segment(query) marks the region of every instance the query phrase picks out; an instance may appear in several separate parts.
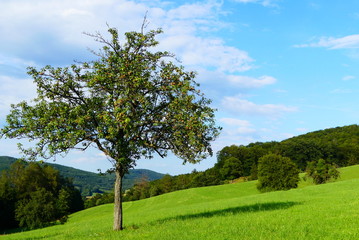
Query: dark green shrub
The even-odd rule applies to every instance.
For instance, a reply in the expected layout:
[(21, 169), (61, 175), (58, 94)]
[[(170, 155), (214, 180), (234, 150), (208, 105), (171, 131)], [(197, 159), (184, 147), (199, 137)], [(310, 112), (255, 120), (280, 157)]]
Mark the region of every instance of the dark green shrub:
[(16, 218), (19, 222), (19, 227), (26, 227), (31, 229), (48, 225), (50, 222), (55, 221), (57, 216), (57, 212), (55, 208), (55, 199), (52, 193), (43, 188), (41, 188), (36, 191), (31, 193), (31, 199), (23, 199), (18, 201), (15, 213), (16, 213)]
[(306, 176), (312, 178), (314, 183), (317, 184), (321, 184), (325, 183), (331, 179), (338, 179), (340, 174), (335, 165), (328, 163), (323, 159), (319, 159), (318, 161), (313, 161), (308, 163), (306, 171)]
[(262, 192), (281, 190), (287, 190), (292, 188), (296, 188), (299, 181), (299, 171), (297, 167), (289, 158), (280, 156), (282, 155), (272, 154), (267, 154), (259, 159), (258, 168), (258, 183), (257, 188)]

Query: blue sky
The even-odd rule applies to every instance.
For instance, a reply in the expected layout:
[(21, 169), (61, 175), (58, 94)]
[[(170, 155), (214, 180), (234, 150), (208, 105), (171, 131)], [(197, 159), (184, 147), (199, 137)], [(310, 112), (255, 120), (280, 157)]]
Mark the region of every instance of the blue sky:
[[(146, 11), (149, 22), (148, 29), (163, 28), (165, 34), (159, 35), (160, 48), (175, 53), (187, 70), (198, 71), (197, 80), (208, 98), (213, 99), (213, 107), (218, 109), (216, 117), (223, 130), (220, 136), (213, 144), (215, 152), (231, 144), (242, 145), (258, 141), (278, 141), (312, 131), (357, 123), (359, 118), (359, 2), (355, 0), (303, 0), (299, 1), (287, 0), (166, 1), (156, 0), (151, 1), (145, 0), (132, 1), (124, 0), (31, 0), (0, 0), (0, 128), (4, 125), (11, 104), (36, 97), (36, 87), (26, 73), (26, 66), (41, 67), (45, 65), (64, 66), (71, 64), (76, 60), (84, 62), (95, 58), (87, 49), (99, 49), (99, 45), (83, 33), (98, 31), (106, 35), (106, 23), (119, 29), (121, 33), (139, 29)], [(170, 156), (164, 159), (140, 160), (136, 168), (145, 168), (164, 173), (177, 174), (190, 172), (194, 169), (203, 170), (213, 166), (216, 161), (215, 156), (195, 165), (182, 165), (180, 159)], [(86, 152), (75, 151), (64, 157), (57, 157), (57, 163), (95, 172), (99, 168), (104, 170), (110, 166), (109, 162), (96, 148)], [(20, 157), (16, 144), (19, 140), (0, 139), (0, 155)]]

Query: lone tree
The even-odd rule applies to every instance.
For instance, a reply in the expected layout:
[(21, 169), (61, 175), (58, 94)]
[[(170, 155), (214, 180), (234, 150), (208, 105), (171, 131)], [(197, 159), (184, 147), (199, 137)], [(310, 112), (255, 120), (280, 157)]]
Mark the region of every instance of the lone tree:
[(37, 86), (37, 96), (30, 104), (24, 101), (15, 105), (11, 105), (11, 111), (7, 118), (7, 124), (0, 131), (0, 137), (15, 138), (25, 138), (36, 141), (34, 147), (26, 149), (20, 145), (20, 149), (29, 160), (40, 158), (49, 159), (60, 153), (66, 153), (72, 149), (87, 150), (92, 144), (104, 153), (112, 163), (116, 178), (115, 183), (114, 230), (123, 230), (122, 199), (122, 178), (127, 171), (136, 165), (136, 161), (142, 157), (151, 158), (156, 154), (164, 158), (170, 150), (184, 162), (196, 163), (212, 154), (211, 143), (218, 135), (221, 128), (215, 125), (214, 110), (209, 106), (211, 102), (197, 89), (198, 85), (194, 79), (197, 73), (185, 71), (182, 66), (177, 66), (170, 60), (175, 58), (169, 52), (156, 51), (152, 48), (159, 44), (155, 39), (156, 35), (163, 33), (161, 29), (144, 32), (145, 27), (143, 25), (140, 32), (126, 32), (124, 43), (120, 43), (117, 28), (108, 28), (112, 38), (108, 41), (100, 34), (87, 34), (103, 45), (102, 49), (94, 54), (99, 58), (95, 61), (76, 64), (62, 68), (47, 66), (39, 70), (29, 66), (28, 71)]
[(300, 179), (299, 178), (299, 170), (296, 165), (292, 162), (290, 158), (275, 154), (270, 153), (260, 158), (258, 164), (258, 183), (257, 187), (261, 192), (265, 192), (281, 190), (288, 190), (292, 188), (296, 188)]
[(308, 177), (312, 178), (315, 184), (321, 184), (325, 183), (331, 179), (335, 180), (339, 178), (340, 174), (335, 165), (327, 162), (323, 159), (318, 159), (320, 160), (309, 162), (308, 161), (306, 172), (306, 177)]

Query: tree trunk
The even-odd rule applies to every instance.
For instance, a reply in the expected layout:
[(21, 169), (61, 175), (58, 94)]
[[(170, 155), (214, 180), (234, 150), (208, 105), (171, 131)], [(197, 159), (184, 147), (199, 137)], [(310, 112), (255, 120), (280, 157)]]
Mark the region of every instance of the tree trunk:
[(115, 174), (116, 172), (116, 177), (114, 191), (114, 221), (113, 230), (117, 231), (123, 229), (123, 223), (122, 204), (122, 180), (123, 176), (121, 167), (116, 167)]

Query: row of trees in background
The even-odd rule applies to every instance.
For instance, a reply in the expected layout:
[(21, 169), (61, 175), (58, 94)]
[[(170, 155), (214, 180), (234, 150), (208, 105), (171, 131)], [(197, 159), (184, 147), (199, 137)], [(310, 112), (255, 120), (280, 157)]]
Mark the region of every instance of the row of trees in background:
[(351, 126), (339, 127), (318, 131), (295, 137), (279, 142), (262, 142), (252, 143), (246, 146), (237, 146), (235, 145), (227, 146), (217, 153), (217, 162), (214, 167), (202, 172), (193, 171), (192, 173), (175, 176), (167, 175), (161, 179), (149, 182), (144, 179), (125, 192), (125, 200), (130, 201), (142, 199), (174, 191), (195, 187), (199, 187), (223, 184), (235, 179), (242, 178), (246, 180), (259, 180), (258, 189), (262, 191), (279, 190), (283, 190), (296, 187), (299, 180), (298, 172), (306, 172), (306, 178), (312, 178), (314, 183), (319, 184), (324, 183), (331, 179), (335, 179), (339, 177), (339, 173), (336, 167), (343, 167), (359, 163), (359, 125), (349, 125)]
[(66, 222), (68, 214), (84, 209), (83, 201), (80, 192), (75, 188), (70, 180), (61, 176), (58, 171), (50, 166), (34, 162), (16, 161), (9, 170), (2, 171), (0, 178), (0, 228), (1, 230), (19, 227), (23, 227), (31, 229), (44, 226), (59, 220), (61, 223)]

